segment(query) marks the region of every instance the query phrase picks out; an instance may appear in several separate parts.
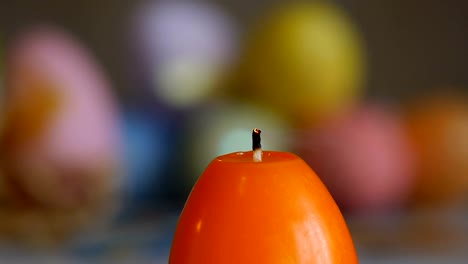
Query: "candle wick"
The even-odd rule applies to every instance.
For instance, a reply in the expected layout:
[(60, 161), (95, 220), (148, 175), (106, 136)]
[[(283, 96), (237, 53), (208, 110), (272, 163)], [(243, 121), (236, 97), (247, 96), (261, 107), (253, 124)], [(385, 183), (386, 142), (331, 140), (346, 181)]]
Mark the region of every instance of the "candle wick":
[(256, 128), (252, 130), (252, 142), (253, 158), (255, 162), (261, 162), (263, 153), (261, 147), (261, 138), (260, 136), (261, 132), (262, 131)]

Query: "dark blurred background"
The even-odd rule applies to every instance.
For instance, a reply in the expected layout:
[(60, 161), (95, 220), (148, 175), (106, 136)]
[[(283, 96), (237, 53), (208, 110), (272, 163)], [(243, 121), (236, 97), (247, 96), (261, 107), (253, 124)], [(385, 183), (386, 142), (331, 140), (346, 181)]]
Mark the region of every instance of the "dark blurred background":
[(307, 161), (329, 188), (348, 221), (362, 263), (466, 263), (468, 259), (468, 228), (467, 224), (468, 162), (468, 3), (461, 1), (303, 1), (297, 6), (288, 1), (51, 1), (16, 0), (0, 2), (0, 79), (2, 83), (0, 191), (0, 235), (2, 239), (0, 255), (7, 263), (56, 259), (61, 262), (119, 261), (132, 264), (135, 259), (166, 264), (177, 218), (191, 188), (210, 160), (221, 154), (250, 148), (250, 131), (255, 126), (263, 130), (265, 148), (296, 153)]
[[(427, 1), (423, 4), (404, 1), (384, 1), (377, 3), (369, 3), (365, 1), (334, 1), (345, 8), (363, 34), (369, 59), (369, 71), (368, 90), (373, 94), (397, 97), (432, 89), (439, 85), (455, 85), (466, 90), (468, 78), (465, 73), (467, 66), (467, 53), (464, 48), (468, 42), (466, 33), (468, 4), (458, 1)], [(121, 51), (128, 49), (128, 18), (141, 1), (89, 1), (40, 1), (42, 2), (20, 0), (12, 2), (3, 0), (1, 11), (2, 29), (7, 39), (23, 28), (35, 23), (52, 23), (62, 25), (81, 39), (86, 42), (109, 72), (117, 91), (128, 90), (132, 85), (129, 80), (124, 78), (127, 67), (127, 54)], [(246, 29), (264, 9), (279, 1), (206, 1), (224, 8), (225, 12), (234, 17), (235, 21), (241, 29)]]

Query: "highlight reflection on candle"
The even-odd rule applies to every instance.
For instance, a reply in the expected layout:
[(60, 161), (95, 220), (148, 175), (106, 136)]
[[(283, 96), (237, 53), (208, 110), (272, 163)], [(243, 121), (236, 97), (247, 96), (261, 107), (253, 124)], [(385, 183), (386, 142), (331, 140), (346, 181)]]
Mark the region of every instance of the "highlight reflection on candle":
[(196, 229), (198, 233), (199, 232), (200, 232), (202, 225), (202, 220), (200, 219), (197, 223)]

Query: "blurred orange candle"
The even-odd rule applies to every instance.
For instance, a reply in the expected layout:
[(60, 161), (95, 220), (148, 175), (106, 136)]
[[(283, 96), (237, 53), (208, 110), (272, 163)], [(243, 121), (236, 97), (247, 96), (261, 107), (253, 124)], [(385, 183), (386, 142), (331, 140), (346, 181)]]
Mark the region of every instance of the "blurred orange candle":
[[(271, 151), (260, 151), (260, 130), (253, 130), (253, 151), (232, 153), (215, 158), (210, 164), (194, 186), (179, 220), (172, 246), (169, 264), (188, 263), (201, 263), (205, 264), (216, 263), (270, 263), (358, 263), (356, 252), (348, 229), (340, 210), (324, 185), (308, 165), (299, 157), (291, 153)], [(254, 141), (257, 132), (259, 142)]]

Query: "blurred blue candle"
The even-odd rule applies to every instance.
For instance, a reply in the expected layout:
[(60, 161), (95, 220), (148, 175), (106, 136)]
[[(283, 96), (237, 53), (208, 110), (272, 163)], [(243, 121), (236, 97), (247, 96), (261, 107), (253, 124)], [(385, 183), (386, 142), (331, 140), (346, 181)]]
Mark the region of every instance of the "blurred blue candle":
[(124, 137), (124, 187), (124, 194), (125, 204), (132, 208), (150, 207), (154, 205), (163, 197), (163, 187), (166, 181), (165, 174), (170, 156), (169, 144), (170, 132), (170, 122), (162, 117), (148, 112), (132, 110), (125, 113), (123, 119), (122, 126)]

